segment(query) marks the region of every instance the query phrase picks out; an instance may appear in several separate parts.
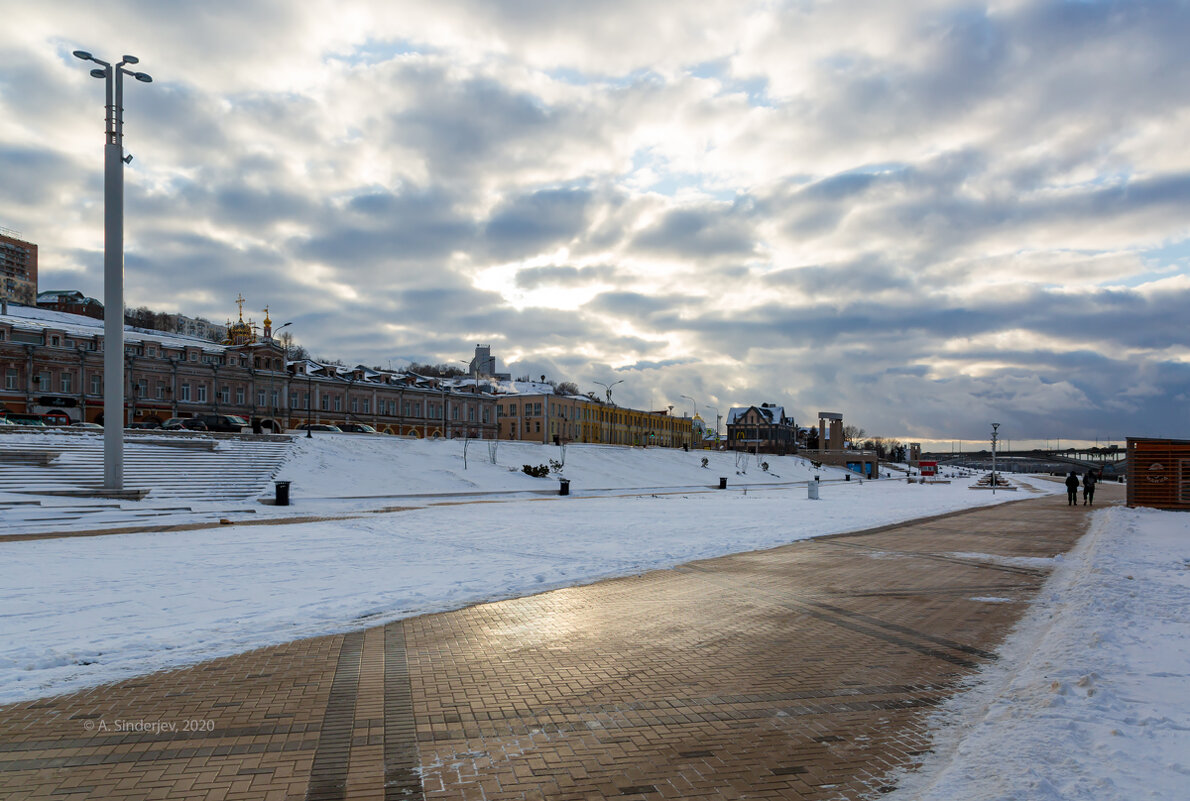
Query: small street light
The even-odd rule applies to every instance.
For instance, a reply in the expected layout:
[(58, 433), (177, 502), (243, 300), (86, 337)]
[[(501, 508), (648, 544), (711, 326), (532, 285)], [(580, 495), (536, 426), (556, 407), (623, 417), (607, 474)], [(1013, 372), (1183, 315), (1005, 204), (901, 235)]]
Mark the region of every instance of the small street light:
[(131, 156), (124, 157), (122, 141), (123, 76), (127, 75), (147, 84), (153, 80), (147, 73), (130, 71), (124, 66), (137, 64), (139, 59), (127, 54), (115, 65), (97, 58), (87, 51), (77, 50), (72, 54), (81, 60), (93, 62), (101, 66), (90, 71), (91, 76), (106, 80), (106, 110), (104, 202), (104, 371), (104, 418), (107, 423), (104, 429), (104, 489), (123, 490), (124, 348), (123, 314), (124, 304), (123, 201), (123, 166), (133, 160)]
[(716, 421), (714, 435), (715, 442), (717, 443), (719, 439), (719, 428), (721, 417), (718, 407), (709, 404), (704, 407), (713, 410), (716, 414)]

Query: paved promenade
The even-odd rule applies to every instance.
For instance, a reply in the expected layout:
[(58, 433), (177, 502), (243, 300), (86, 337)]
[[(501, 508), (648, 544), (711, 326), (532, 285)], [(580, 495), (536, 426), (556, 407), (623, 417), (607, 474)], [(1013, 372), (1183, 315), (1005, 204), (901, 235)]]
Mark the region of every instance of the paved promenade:
[[(891, 769), (914, 764), (927, 747), (926, 715), (965, 678), (995, 658), (993, 651), (1045, 580), (1047, 571), (978, 555), (1047, 557), (1069, 550), (1086, 528), (1086, 508), (1068, 508), (1064, 497), (1031, 498), (1022, 502), (683, 565), (679, 568), (397, 622), (348, 634), (304, 640), (66, 696), (0, 707), (0, 798), (17, 799), (604, 799), (854, 798), (887, 789)], [(1100, 504), (1122, 498), (1122, 487), (1104, 485)]]

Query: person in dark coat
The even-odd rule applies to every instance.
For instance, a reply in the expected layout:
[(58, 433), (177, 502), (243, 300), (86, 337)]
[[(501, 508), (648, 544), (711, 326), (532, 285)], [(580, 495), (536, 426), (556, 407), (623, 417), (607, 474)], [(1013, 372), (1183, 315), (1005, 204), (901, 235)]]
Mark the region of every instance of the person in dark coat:
[(1083, 481), (1083, 489), (1084, 505), (1093, 505), (1093, 500), (1095, 488), (1097, 481), (1096, 472), (1092, 469), (1086, 472)]
[(1068, 505), (1077, 505), (1077, 497), (1080, 481), (1075, 471), (1071, 470), (1065, 482), (1068, 492)]

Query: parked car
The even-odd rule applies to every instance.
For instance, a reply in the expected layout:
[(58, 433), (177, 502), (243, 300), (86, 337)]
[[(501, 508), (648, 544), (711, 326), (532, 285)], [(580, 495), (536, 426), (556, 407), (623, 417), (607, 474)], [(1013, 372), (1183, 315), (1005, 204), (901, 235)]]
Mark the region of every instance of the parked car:
[(70, 427), (92, 430), (102, 430), (103, 426), (96, 423), (84, 421), (78, 421), (70, 424)]
[(204, 421), (199, 418), (169, 418), (160, 426), (164, 430), (185, 430), (204, 431), (208, 430)]
[(337, 427), (343, 432), (350, 433), (379, 433), (375, 428), (367, 424), (351, 422), (347, 422)]
[(250, 425), (248, 420), (243, 417), (237, 415), (223, 414), (201, 414), (197, 419), (201, 419), (209, 431), (229, 432), (238, 433)]
[(7, 420), (10, 424), (20, 426), (43, 427), (47, 427), (47, 422), (43, 415), (24, 413), (8, 412), (5, 416)]
[(342, 430), (338, 426), (327, 424), (305, 424), (298, 426), (296, 430), (309, 431), (336, 432), (342, 433)]
[(0, 415), (0, 426), (10, 426), (15, 425), (8, 421), (6, 417)]
[(157, 429), (161, 427), (157, 422), (151, 421), (139, 421), (128, 424), (127, 428), (132, 429), (144, 430), (151, 429)]

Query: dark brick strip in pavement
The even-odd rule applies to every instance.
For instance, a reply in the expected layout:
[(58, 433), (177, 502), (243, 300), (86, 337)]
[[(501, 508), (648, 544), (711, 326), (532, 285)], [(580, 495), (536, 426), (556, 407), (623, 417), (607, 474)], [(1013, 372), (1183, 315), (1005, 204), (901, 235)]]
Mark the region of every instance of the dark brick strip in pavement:
[(418, 772), (419, 758), (413, 710), (412, 688), (408, 669), (403, 621), (397, 621), (385, 626), (384, 705), (384, 801), (408, 800), (419, 801), (423, 798), (421, 782)]
[(344, 636), (314, 758), (309, 787), (306, 795), (307, 801), (337, 801), (346, 797), (346, 786), (353, 731), (355, 724), (355, 710), (365, 632), (353, 632)]

